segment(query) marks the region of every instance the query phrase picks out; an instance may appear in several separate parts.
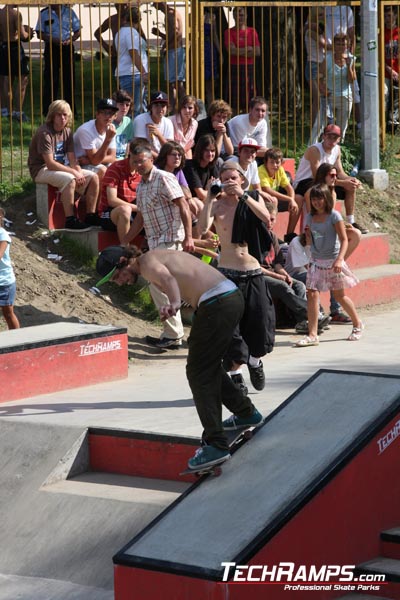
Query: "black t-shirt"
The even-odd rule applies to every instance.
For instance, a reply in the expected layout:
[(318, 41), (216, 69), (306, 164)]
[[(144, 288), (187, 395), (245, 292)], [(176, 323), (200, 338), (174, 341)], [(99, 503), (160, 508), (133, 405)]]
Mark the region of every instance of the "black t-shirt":
[(213, 177), (218, 178), (218, 170), (217, 165), (211, 166), (201, 167), (198, 162), (194, 159), (186, 161), (183, 171), (192, 195), (196, 197), (195, 188), (201, 188), (206, 189), (207, 184), (212, 176)]

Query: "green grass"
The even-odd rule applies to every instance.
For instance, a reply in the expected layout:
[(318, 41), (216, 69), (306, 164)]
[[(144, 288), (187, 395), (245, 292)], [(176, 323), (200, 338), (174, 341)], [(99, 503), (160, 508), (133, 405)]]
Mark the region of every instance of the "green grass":
[[(23, 108), (30, 121), (26, 123), (20, 123), (9, 118), (0, 118), (0, 198), (19, 192), (26, 181), (30, 180), (27, 164), (29, 144), (36, 130), (43, 122), (40, 90), (43, 85), (50, 85), (50, 82), (44, 82), (41, 71), (41, 61), (37, 58), (31, 61), (30, 81), (27, 89)], [(75, 92), (76, 106), (76, 111), (79, 116), (74, 123), (74, 129), (87, 120), (94, 118), (95, 108), (98, 99), (102, 97), (110, 97), (115, 89), (115, 78), (110, 76), (110, 65), (106, 57), (100, 61), (89, 53), (85, 53), (84, 57), (77, 56), (75, 67), (76, 71), (76, 88)], [(152, 74), (151, 89), (155, 89), (160, 83), (159, 73), (157, 69), (157, 58), (151, 58)]]

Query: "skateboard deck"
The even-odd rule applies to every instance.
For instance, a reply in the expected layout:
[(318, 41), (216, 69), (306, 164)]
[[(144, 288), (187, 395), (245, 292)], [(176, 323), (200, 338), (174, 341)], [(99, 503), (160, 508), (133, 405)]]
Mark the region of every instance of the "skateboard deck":
[[(232, 449), (236, 446), (240, 445), (246, 441), (250, 440), (253, 434), (254, 426), (249, 427), (233, 430), (226, 430), (226, 434), (228, 439), (229, 448)], [(226, 461), (226, 459), (220, 462), (207, 466), (200, 466), (195, 469), (188, 468), (179, 474), (181, 475), (193, 474), (199, 477), (205, 475), (220, 476), (222, 473), (222, 466)]]

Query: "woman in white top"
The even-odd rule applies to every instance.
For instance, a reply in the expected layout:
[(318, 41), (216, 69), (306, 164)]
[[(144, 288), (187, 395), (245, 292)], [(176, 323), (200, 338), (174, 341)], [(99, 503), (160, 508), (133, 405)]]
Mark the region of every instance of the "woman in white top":
[(341, 139), (344, 141), (353, 102), (353, 87), (357, 77), (355, 67), (355, 60), (349, 49), (349, 39), (346, 33), (338, 33), (334, 36), (333, 45), (333, 51), (328, 53), (321, 69), (320, 88), (321, 93), (328, 96), (328, 103), (330, 104), (336, 123), (341, 129)]
[(138, 7), (132, 7), (124, 10), (121, 15), (121, 27), (115, 37), (115, 45), (117, 53), (117, 66), (115, 75), (119, 82), (119, 87), (127, 91), (133, 98), (133, 112), (134, 116), (146, 111), (147, 105), (146, 97), (147, 93), (146, 85), (148, 82), (148, 65), (147, 46), (146, 39), (139, 33), (141, 16)]

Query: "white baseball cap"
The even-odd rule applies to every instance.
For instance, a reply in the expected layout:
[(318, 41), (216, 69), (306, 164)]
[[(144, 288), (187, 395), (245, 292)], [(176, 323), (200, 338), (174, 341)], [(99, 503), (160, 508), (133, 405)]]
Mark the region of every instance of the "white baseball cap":
[(257, 142), (254, 138), (249, 137), (245, 137), (239, 143), (238, 147), (239, 151), (242, 147), (251, 147), (255, 149), (256, 150), (258, 150), (261, 146), (258, 145)]

